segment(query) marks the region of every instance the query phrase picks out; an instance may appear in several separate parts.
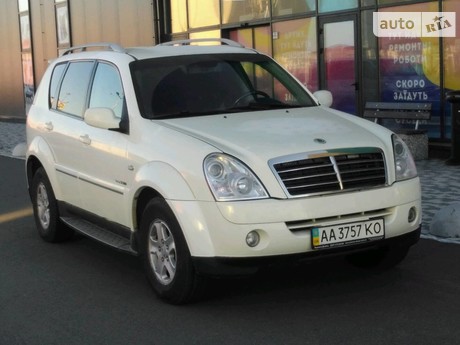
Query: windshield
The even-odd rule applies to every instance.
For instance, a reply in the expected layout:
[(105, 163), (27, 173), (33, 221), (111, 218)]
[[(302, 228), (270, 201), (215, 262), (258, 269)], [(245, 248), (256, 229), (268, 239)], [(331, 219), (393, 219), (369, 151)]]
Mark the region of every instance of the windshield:
[(315, 102), (298, 82), (271, 59), (263, 55), (257, 54), (213, 54), (211, 55), (192, 55), (151, 59), (132, 62), (130, 66), (139, 105), (142, 116), (151, 119), (156, 119), (254, 111), (273, 109), (315, 106)]

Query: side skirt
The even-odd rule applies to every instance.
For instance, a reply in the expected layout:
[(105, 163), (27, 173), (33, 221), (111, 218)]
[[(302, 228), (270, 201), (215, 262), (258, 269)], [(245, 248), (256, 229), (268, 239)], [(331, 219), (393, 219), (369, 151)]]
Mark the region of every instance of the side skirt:
[(137, 256), (138, 252), (136, 246), (135, 234), (130, 229), (115, 223), (109, 221), (96, 215), (63, 202), (59, 202), (60, 217), (62, 222), (74, 230), (90, 238), (100, 242), (120, 251), (128, 253)]

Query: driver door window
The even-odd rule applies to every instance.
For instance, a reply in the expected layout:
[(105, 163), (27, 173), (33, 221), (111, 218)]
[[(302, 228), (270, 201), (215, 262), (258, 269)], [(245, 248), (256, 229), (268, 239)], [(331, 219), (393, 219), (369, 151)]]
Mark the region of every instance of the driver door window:
[(91, 91), (89, 108), (98, 107), (108, 108), (112, 109), (116, 117), (121, 119), (123, 112), (124, 98), (124, 94), (122, 85), (118, 70), (113, 66), (106, 63), (99, 63), (94, 78), (93, 85)]

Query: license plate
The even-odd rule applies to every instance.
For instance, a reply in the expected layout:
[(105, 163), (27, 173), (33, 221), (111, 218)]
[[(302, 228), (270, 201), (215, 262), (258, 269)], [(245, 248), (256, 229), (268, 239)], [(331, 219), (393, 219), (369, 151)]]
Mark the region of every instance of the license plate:
[(363, 243), (376, 240), (383, 239), (385, 235), (384, 223), (384, 219), (376, 219), (360, 222), (355, 222), (330, 226), (313, 228), (311, 233), (312, 243), (312, 247), (315, 249), (328, 248)]

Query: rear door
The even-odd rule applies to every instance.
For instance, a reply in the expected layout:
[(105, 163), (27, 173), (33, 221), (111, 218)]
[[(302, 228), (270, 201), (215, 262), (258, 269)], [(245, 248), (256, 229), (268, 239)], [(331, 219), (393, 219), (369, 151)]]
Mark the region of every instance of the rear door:
[(61, 200), (78, 207), (82, 207), (79, 191), (79, 169), (82, 163), (81, 148), (79, 136), (84, 126), (83, 115), (86, 105), (88, 88), (95, 65), (95, 61), (78, 61), (76, 62), (64, 63), (56, 66), (53, 72), (52, 81), (50, 87), (50, 105), (51, 115), (43, 125), (46, 139), (53, 152), (55, 164), (56, 175), (59, 182), (56, 187), (60, 189), (59, 194)]

